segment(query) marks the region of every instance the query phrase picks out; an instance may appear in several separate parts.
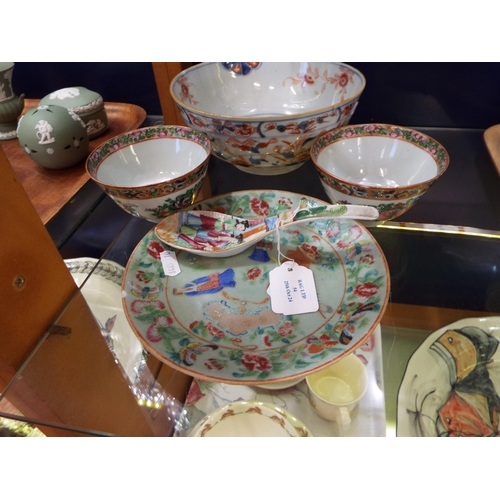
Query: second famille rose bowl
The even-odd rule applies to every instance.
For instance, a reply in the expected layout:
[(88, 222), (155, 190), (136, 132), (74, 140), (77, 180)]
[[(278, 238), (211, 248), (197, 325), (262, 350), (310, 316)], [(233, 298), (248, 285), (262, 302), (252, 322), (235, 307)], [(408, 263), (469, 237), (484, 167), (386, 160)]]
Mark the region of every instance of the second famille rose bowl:
[(198, 195), (205, 177), (212, 148), (210, 140), (203, 134), (188, 127), (160, 125), (135, 130), (110, 139), (93, 151), (88, 158), (86, 164), (87, 171), (92, 179), (122, 208), (129, 214), (155, 222), (159, 222), (169, 215), (192, 204)]
[(416, 130), (400, 126), (383, 124), (365, 124), (348, 126), (326, 133), (317, 138), (311, 149), (311, 157), (314, 163), (328, 198), (334, 203), (374, 206), (379, 212), (379, 221), (391, 220), (401, 215), (413, 206), (418, 200), (448, 168), (449, 156), (445, 148), (431, 137)]
[(365, 78), (359, 71), (348, 65), (331, 62), (209, 62), (196, 65), (182, 72), (173, 79), (170, 88), (171, 94), (186, 123), (190, 126), (206, 134), (213, 141), (213, 154), (247, 173), (269, 175), (283, 174), (295, 170), (310, 158), (309, 151), (313, 141), (320, 133), (346, 125), (352, 116), (365, 86)]

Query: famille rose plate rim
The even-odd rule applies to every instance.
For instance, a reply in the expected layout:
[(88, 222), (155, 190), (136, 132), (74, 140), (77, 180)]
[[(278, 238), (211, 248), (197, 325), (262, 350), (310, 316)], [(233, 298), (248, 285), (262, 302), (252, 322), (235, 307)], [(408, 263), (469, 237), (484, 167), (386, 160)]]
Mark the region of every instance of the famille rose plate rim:
[[(404, 375), (398, 391), (397, 402), (396, 435), (400, 437), (429, 437), (448, 436), (448, 432), (437, 430), (438, 412), (445, 399), (452, 395), (453, 383), (447, 374), (449, 366), (436, 352), (433, 353), (432, 345), (449, 330), (458, 330), (467, 327), (476, 327), (500, 341), (500, 316), (495, 316), (460, 319), (439, 329), (430, 334), (415, 351), (411, 356), (406, 366)], [(490, 359), (490, 364), (500, 375), (500, 345)], [(422, 404), (427, 399), (425, 411)], [(496, 386), (500, 386), (499, 379)]]
[[(291, 437), (313, 437), (313, 435), (303, 422), (286, 410), (278, 406), (268, 402), (256, 401), (236, 401), (214, 410), (206, 416), (198, 423), (190, 434), (190, 437), (211, 437), (204, 435), (227, 418), (231, 418), (236, 415), (244, 415), (248, 413), (257, 414), (271, 420), (274, 425), (279, 426)], [(253, 437), (242, 435), (228, 435), (225, 437)], [(254, 437), (259, 437), (257, 433)]]
[[(173, 293), (164, 274), (159, 253), (166, 250), (176, 253), (182, 273), (184, 259), (204, 259), (225, 266), (235, 265), (240, 258), (247, 258), (252, 248), (236, 256), (217, 259), (202, 257), (173, 249), (159, 239), (153, 228), (146, 234), (133, 251), (127, 264), (122, 287), (122, 300), (124, 311), (132, 329), (147, 350), (163, 362), (175, 369), (202, 380), (232, 384), (261, 385), (281, 383), (298, 379), (323, 368), (352, 352), (365, 342), (379, 323), (388, 302), (390, 287), (388, 264), (378, 244), (367, 230), (357, 222), (349, 219), (337, 219), (335, 223), (341, 227), (327, 242), (332, 249), (336, 238), (340, 238), (338, 247), (343, 259), (339, 259), (341, 269), (346, 276), (346, 261), (358, 269), (356, 279), (365, 280), (359, 283), (359, 289), (340, 292), (342, 299), (339, 309), (332, 312), (338, 320), (333, 323), (328, 321), (321, 330), (308, 333), (302, 342), (280, 344), (280, 348), (265, 349), (266, 353), (274, 350), (274, 356), (262, 356), (259, 350), (247, 351), (238, 344), (228, 347), (215, 342), (221, 340), (214, 337), (207, 342), (206, 327), (203, 339), (191, 331), (200, 326), (196, 318), (190, 331), (175, 320), (175, 311), (169, 311), (167, 294)], [(234, 212), (234, 207), (243, 207), (235, 214), (247, 218), (262, 216), (261, 207), (268, 209), (267, 216), (291, 209), (283, 201), (295, 204), (305, 195), (284, 191), (250, 190), (232, 192), (207, 199), (188, 209), (226, 210)], [(304, 230), (320, 239), (318, 225), (329, 221), (312, 221), (293, 227), (299, 238)], [(307, 196), (312, 206), (324, 205), (324, 201)], [(284, 317), (285, 323), (290, 324), (300, 315)], [(346, 342), (339, 341), (341, 335), (349, 337)], [(324, 252), (328, 258), (334, 253)], [(278, 262), (270, 262), (275, 268)], [(348, 248), (341, 248), (341, 243)]]

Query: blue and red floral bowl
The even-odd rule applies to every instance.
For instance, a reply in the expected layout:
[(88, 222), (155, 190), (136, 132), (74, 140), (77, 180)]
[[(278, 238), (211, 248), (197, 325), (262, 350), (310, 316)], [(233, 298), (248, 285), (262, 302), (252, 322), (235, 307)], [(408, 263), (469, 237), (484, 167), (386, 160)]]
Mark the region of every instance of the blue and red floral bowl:
[(264, 62), (234, 63), (209, 62), (196, 65), (182, 72), (173, 79), (170, 88), (171, 94), (187, 125), (206, 134), (213, 141), (213, 155), (248, 173), (264, 175), (276, 175), (294, 171), (310, 158), (309, 151), (313, 141), (320, 133), (346, 125), (350, 120), (365, 86), (365, 78), (359, 71), (348, 65), (330, 62), (317, 63), (307, 62), (292, 62), (272, 63)]
[(449, 156), (445, 148), (431, 137), (418, 131), (400, 126), (383, 124), (363, 124), (343, 127), (318, 137), (311, 148), (311, 156), (327, 196), (333, 203), (337, 203), (374, 206), (380, 213), (378, 221), (391, 220), (401, 215), (413, 206), (418, 200), (448, 168)]
[(87, 159), (86, 166), (88, 174), (118, 205), (131, 215), (147, 219), (153, 222), (158, 222), (175, 212), (190, 205), (195, 201), (206, 175), (208, 164), (212, 149), (210, 140), (203, 134), (188, 127), (160, 125), (136, 130), (117, 136), (107, 141), (92, 152)]

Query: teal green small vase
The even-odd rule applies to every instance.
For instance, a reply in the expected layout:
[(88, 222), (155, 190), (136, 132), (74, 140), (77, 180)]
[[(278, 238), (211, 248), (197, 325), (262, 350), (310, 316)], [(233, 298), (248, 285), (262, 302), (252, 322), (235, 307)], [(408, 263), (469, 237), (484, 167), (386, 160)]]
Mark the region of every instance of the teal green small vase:
[(24, 108), (24, 93), (17, 97), (12, 88), (12, 75), (14, 67), (14, 63), (0, 62), (0, 140), (7, 140), (17, 138), (17, 129), (18, 119)]

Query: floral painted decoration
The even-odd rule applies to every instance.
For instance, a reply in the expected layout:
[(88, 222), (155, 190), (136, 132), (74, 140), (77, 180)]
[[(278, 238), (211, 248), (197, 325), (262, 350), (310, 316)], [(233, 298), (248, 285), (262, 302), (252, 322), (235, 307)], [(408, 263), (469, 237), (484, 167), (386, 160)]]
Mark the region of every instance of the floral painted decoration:
[[(303, 375), (316, 370), (351, 352), (364, 343), (380, 320), (388, 299), (389, 283), (387, 264), (377, 244), (366, 230), (350, 219), (334, 219), (307, 223), (280, 232), (280, 251), (288, 258), (313, 271), (320, 307), (316, 313), (286, 316), (272, 312), (268, 293), (269, 273), (276, 265), (276, 243), (272, 235), (265, 245), (270, 258), (267, 262), (257, 262), (251, 258), (254, 248), (229, 258), (211, 258), (198, 256), (181, 251), (176, 254), (182, 272), (176, 276), (166, 276), (163, 270), (160, 254), (169, 247), (156, 238), (154, 230), (147, 234), (133, 253), (127, 267), (123, 288), (125, 309), (132, 328), (153, 354), (166, 363), (200, 379), (237, 383), (256, 384), (265, 379), (274, 382)], [(208, 210), (216, 210), (251, 218), (277, 214), (297, 205), (302, 196), (278, 191), (253, 191), (228, 194), (201, 202), (199, 207)], [(324, 205), (321, 200), (308, 199), (312, 205)]]

